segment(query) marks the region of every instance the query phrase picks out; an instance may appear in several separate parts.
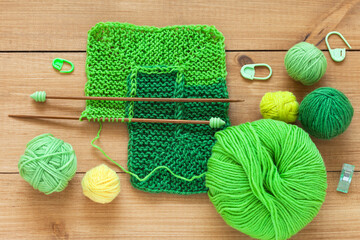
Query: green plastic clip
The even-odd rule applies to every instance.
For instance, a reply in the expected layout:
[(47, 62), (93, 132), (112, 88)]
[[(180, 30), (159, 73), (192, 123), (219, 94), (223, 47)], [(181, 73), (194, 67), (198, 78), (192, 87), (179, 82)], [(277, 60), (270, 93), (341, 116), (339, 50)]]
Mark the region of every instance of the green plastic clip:
[[(59, 73), (69, 73), (73, 72), (74, 68), (74, 64), (71, 62), (67, 60), (59, 58), (55, 58), (52, 63), (52, 66), (57, 70), (61, 72)], [(71, 67), (71, 69), (69, 70), (61, 70), (64, 63), (64, 62), (68, 63)]]
[(333, 32), (329, 32), (326, 37), (325, 40), (327, 47), (329, 50), (330, 55), (332, 59), (336, 62), (340, 62), (344, 60), (346, 55), (346, 50), (345, 48), (341, 48), (331, 49), (330, 44), (329, 46), (328, 38), (329, 36), (334, 34), (339, 36), (346, 44), (351, 50), (351, 46), (350, 45), (342, 35), (341, 33), (334, 31)]
[(344, 163), (343, 165), (341, 174), (337, 189), (337, 191), (345, 193), (348, 193), (349, 188), (352, 178), (355, 167), (355, 166), (348, 164)]
[[(246, 79), (253, 80), (268, 80), (272, 75), (272, 70), (270, 66), (267, 64), (262, 63), (258, 64), (247, 64), (242, 67), (240, 71), (241, 75)], [(255, 77), (255, 67), (267, 67), (269, 70), (269, 75), (265, 77)]]

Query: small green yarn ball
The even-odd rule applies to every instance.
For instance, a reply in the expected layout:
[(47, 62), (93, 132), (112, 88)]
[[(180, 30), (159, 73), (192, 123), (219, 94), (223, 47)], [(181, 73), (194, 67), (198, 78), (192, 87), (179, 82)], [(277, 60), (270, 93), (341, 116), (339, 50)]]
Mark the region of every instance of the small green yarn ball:
[(55, 138), (52, 134), (42, 134), (33, 139), (27, 144), (24, 155), (21, 156), (18, 165), (19, 172), (22, 178), (30, 184), (34, 188), (47, 195), (56, 192), (60, 192), (66, 188), (70, 180), (72, 179), (76, 172), (77, 166), (77, 159), (72, 146), (68, 143), (66, 143), (60, 139)]
[(343, 133), (351, 123), (354, 112), (354, 110), (348, 98), (340, 91), (336, 89), (328, 87), (323, 87), (315, 90), (307, 95), (300, 104), (299, 113), (299, 120), (306, 131), (313, 136), (322, 139), (330, 139)]
[(307, 133), (302, 129), (294, 125), (287, 124), (281, 121), (265, 119), (234, 126), (218, 132), (215, 135), (217, 141), (212, 149), (212, 154), (208, 162), (208, 170), (206, 176), (206, 185), (209, 189), (208, 196), (218, 212), (229, 225), (253, 238), (267, 240), (284, 240), (289, 238), (306, 226), (318, 213), (325, 199), (327, 186), (327, 175), (323, 160), (318, 150)]
[(322, 51), (312, 44), (305, 42), (300, 42), (289, 49), (286, 55), (284, 60), (285, 66), (289, 76), (295, 80), (300, 82), (304, 85), (312, 85), (319, 81), (326, 72), (327, 64), (326, 58)]

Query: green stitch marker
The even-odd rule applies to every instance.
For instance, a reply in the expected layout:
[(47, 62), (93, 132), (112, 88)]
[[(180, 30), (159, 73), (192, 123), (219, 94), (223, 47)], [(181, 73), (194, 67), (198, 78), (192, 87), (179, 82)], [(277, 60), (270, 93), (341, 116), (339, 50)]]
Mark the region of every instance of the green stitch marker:
[(331, 49), (331, 48), (328, 42), (328, 38), (329, 36), (334, 34), (339, 36), (351, 50), (351, 47), (349, 43), (347, 41), (343, 36), (341, 33), (334, 31), (333, 32), (329, 32), (326, 37), (325, 40), (327, 47), (329, 50), (330, 55), (332, 59), (336, 62), (340, 62), (344, 60), (346, 55), (346, 50), (345, 48), (341, 48)]
[(345, 193), (348, 193), (349, 188), (352, 178), (355, 166), (348, 164), (344, 163), (343, 165), (341, 174), (337, 189), (337, 191)]
[[(241, 75), (246, 79), (253, 80), (268, 80), (272, 75), (272, 71), (271, 67), (267, 64), (262, 63), (260, 64), (247, 64), (242, 67), (240, 71)], [(269, 70), (269, 75), (265, 77), (255, 77), (255, 67), (267, 67)]]
[[(61, 72), (59, 73), (69, 73), (73, 72), (74, 68), (74, 64), (71, 62), (67, 60), (59, 58), (55, 58), (52, 63), (52, 66), (57, 70)], [(69, 64), (71, 67), (71, 69), (69, 70), (61, 70), (63, 66), (64, 62)]]

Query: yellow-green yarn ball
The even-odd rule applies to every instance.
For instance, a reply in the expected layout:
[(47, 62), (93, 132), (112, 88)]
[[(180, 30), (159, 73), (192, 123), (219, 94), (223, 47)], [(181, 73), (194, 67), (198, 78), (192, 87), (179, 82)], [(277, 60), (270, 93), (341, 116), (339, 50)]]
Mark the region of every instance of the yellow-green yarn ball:
[(322, 51), (312, 44), (304, 42), (302, 42), (295, 45), (289, 49), (285, 57), (284, 61), (286, 69), (290, 77), (297, 81), (298, 81), (305, 85), (312, 85), (319, 81), (326, 72), (327, 64), (326, 58)]
[(102, 164), (88, 171), (83, 178), (81, 184), (82, 184), (83, 194), (95, 202), (104, 204), (113, 201), (117, 197), (120, 192), (120, 180), (116, 172), (104, 164)]
[(264, 119), (271, 119), (283, 121), (287, 123), (291, 123), (296, 121), (298, 115), (299, 109), (299, 104), (296, 100), (296, 98), (291, 92), (285, 91), (280, 91), (276, 92), (269, 92), (264, 95), (261, 101), (260, 106), (260, 111)]
[(70, 144), (63, 141), (63, 140), (56, 138), (51, 134), (42, 134), (29, 141), (24, 154), (20, 159), (18, 165), (19, 172), (22, 178), (30, 184), (35, 189), (48, 195), (54, 192), (60, 192), (66, 188), (70, 180), (72, 179), (76, 172), (77, 166), (77, 159), (74, 150)]

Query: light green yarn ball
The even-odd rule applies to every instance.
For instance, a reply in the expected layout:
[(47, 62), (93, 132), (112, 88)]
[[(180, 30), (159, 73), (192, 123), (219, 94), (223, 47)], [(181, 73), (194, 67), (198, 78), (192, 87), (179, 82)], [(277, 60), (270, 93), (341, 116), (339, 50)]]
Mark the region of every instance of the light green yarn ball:
[(306, 131), (313, 136), (322, 139), (330, 139), (343, 133), (351, 123), (354, 112), (354, 110), (348, 98), (343, 93), (336, 89), (328, 87), (323, 87), (315, 90), (307, 95), (300, 104), (299, 113), (299, 120)]
[(319, 81), (325, 73), (327, 66), (327, 62), (325, 57), (321, 50), (312, 44), (304, 42), (302, 42), (295, 45), (289, 49), (285, 57), (284, 63), (289, 76), (295, 80), (300, 82), (305, 85), (312, 85)]
[(206, 185), (209, 189), (208, 196), (218, 212), (230, 226), (254, 238), (261, 239), (273, 239), (280, 240), (290, 238), (308, 224), (318, 213), (325, 199), (327, 184), (326, 170), (321, 155), (307, 133), (299, 127), (275, 120), (267, 119), (257, 121), (236, 126), (217, 132), (215, 136), (217, 140), (212, 150), (212, 155), (208, 162), (208, 171), (206, 175)]
[(50, 194), (54, 192), (60, 192), (66, 188), (70, 180), (72, 179), (76, 172), (77, 166), (77, 161), (75, 153), (71, 145), (61, 140), (54, 137), (50, 134), (43, 134), (36, 137), (29, 142), (28, 143), (24, 154), (20, 159), (18, 165), (19, 172), (23, 179), (36, 189), (46, 194)]

